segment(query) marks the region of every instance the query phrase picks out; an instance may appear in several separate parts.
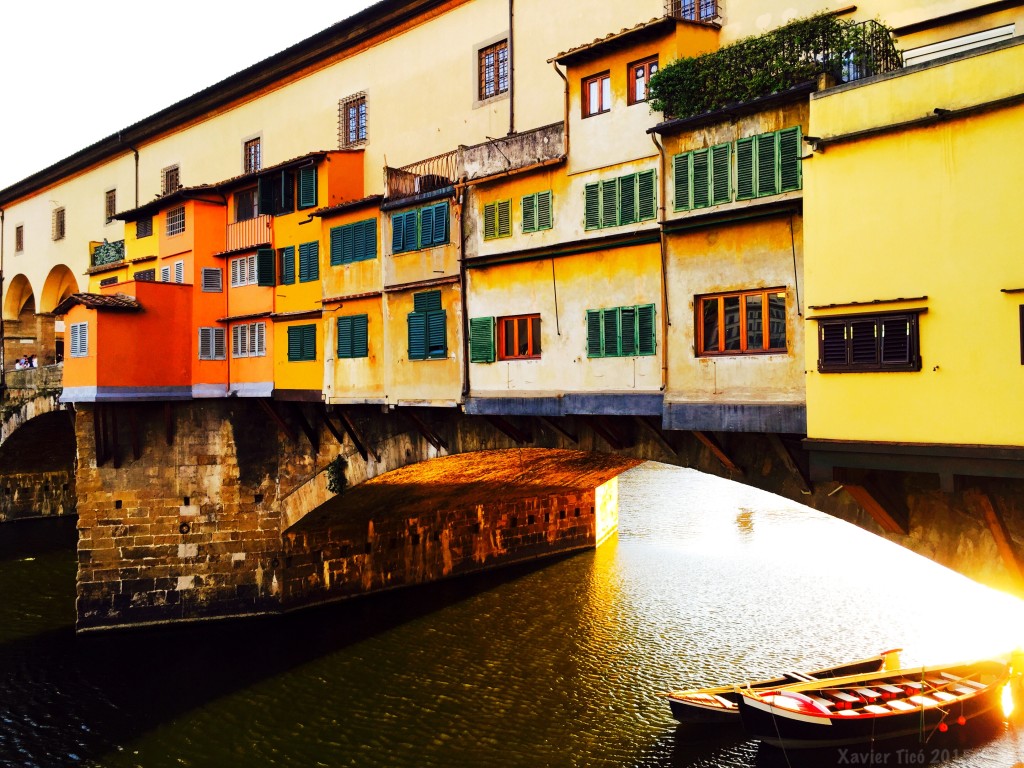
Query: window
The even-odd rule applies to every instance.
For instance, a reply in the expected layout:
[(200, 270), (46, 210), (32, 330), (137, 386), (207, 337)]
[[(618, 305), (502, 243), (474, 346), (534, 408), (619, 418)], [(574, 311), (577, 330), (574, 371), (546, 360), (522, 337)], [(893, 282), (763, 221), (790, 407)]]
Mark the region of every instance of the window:
[(299, 209), (314, 207), (317, 205), (317, 168), (313, 166), (299, 168), (298, 186), (299, 194), (299, 200), (298, 205)]
[(88, 354), (88, 322), (74, 323), (71, 326), (71, 348), (70, 355), (73, 357), (86, 357)]
[(288, 358), (289, 362), (304, 361), (316, 361), (316, 324), (292, 326), (287, 328), (288, 340)]
[(306, 243), (300, 244), (298, 251), (299, 256), (298, 275), (299, 282), (310, 282), (319, 280), (319, 242), (314, 241)]
[(289, 246), (278, 250), (280, 265), (280, 283), (283, 285), (290, 285), (295, 283), (295, 246)]
[(119, 278), (115, 277), (111, 277), (100, 280), (99, 287), (103, 287), (117, 284)]
[(105, 223), (110, 223), (116, 214), (116, 189), (106, 190), (105, 197)]
[(180, 284), (184, 282), (184, 261), (179, 260), (174, 263), (174, 282)]
[(201, 275), (201, 286), (202, 292), (214, 292), (219, 293), (223, 291), (223, 271), (219, 268), (202, 268)]
[(550, 190), (527, 195), (522, 198), (522, 232), (529, 233), (552, 228), (552, 200)]
[(231, 259), (229, 263), (230, 272), (231, 288), (257, 284), (257, 256), (254, 254), (237, 258)]
[(233, 325), (232, 330), (232, 357), (260, 357), (266, 355), (266, 322), (261, 322)]
[(261, 169), (261, 139), (257, 137), (243, 142), (243, 173), (247, 174), (256, 172)]
[(24, 251), (24, 225), (19, 225), (15, 227), (15, 252), (19, 253)]
[(184, 206), (179, 206), (169, 209), (166, 213), (165, 231), (167, 236), (173, 236), (181, 234), (185, 231), (185, 210)]
[(65, 209), (62, 207), (54, 209), (52, 216), (52, 240), (57, 241), (62, 240), (65, 236)]
[(823, 372), (918, 371), (922, 368), (919, 350), (919, 312), (895, 312), (886, 313), (853, 315), (818, 319), (818, 371)]
[(587, 311), (587, 353), (590, 358), (652, 355), (656, 353), (655, 306), (652, 304)]
[(198, 329), (199, 335), (199, 360), (221, 360), (225, 359), (225, 329), (217, 327), (201, 327)]
[(478, 55), (479, 84), (478, 95), (479, 100), (482, 101), (507, 92), (509, 88), (509, 73), (508, 40), (504, 40), (479, 50)]
[(342, 150), (365, 143), (367, 139), (367, 116), (366, 93), (362, 92), (346, 98), (339, 102), (339, 145)]
[(337, 358), (359, 358), (368, 357), (368, 314), (352, 315), (337, 318)]
[(656, 171), (650, 170), (585, 185), (585, 229), (595, 229), (628, 224), (656, 218)]
[(484, 239), (487, 240), (511, 236), (511, 200), (503, 200), (484, 205)]
[(611, 95), (610, 78), (609, 72), (600, 74), (583, 79), (582, 90), (583, 118), (610, 111), (612, 99)]
[(392, 216), (392, 252), (397, 253), (448, 243), (448, 202), (443, 202), (434, 205)]
[(330, 230), (330, 262), (334, 267), (358, 261), (375, 259), (377, 254), (376, 219), (368, 219), (356, 223), (335, 227)]
[(171, 270), (169, 266), (162, 266), (161, 269), (161, 282), (170, 282), (171, 278)]
[(631, 64), (628, 69), (629, 81), (628, 104), (644, 103), (647, 99), (647, 89), (651, 78), (658, 70), (658, 57), (656, 56)]
[(697, 315), (697, 355), (765, 353), (770, 352), (785, 352), (787, 348), (786, 327), (786, 295), (784, 289), (776, 288), (699, 297), (696, 303)]
[(153, 233), (153, 221), (152, 217), (136, 220), (136, 238), (140, 239), (151, 236)]
[(523, 316), (499, 318), (497, 323), (498, 349), (498, 358), (503, 360), (518, 359), (539, 358), (541, 354), (541, 320), (540, 315), (527, 315)]
[[(802, 187), (801, 155), (801, 128), (797, 126), (783, 130), (740, 139), (730, 144), (722, 144), (677, 155), (673, 158), (675, 210), (693, 210), (737, 200), (745, 200), (797, 190)], [(735, 188), (732, 187), (735, 166)]]
[(181, 187), (179, 168), (178, 164), (161, 169), (161, 195), (166, 195), (175, 191)]
[(259, 214), (257, 187), (253, 187), (235, 193), (235, 222), (250, 220), (256, 218)]
[(133, 273), (133, 279), (137, 281), (156, 281), (156, 273), (155, 269), (148, 269), (146, 270), (137, 271)]
[(446, 340), (446, 312), (441, 307), (441, 291), (429, 291), (414, 294), (414, 311), (408, 315), (408, 360), (444, 359), (447, 355)]
[(295, 210), (295, 174), (291, 171), (283, 171), (258, 178), (258, 208), (262, 214), (279, 215), (290, 213)]

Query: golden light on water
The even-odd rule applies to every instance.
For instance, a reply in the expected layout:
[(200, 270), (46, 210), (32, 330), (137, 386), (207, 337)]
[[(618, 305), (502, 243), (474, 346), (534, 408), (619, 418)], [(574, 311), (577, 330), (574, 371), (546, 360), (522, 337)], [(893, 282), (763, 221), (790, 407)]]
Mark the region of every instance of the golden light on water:
[(1014, 700), (1012, 687), (1012, 683), (1006, 683), (1003, 688), (1001, 698), (1004, 717), (1010, 717), (1014, 710)]

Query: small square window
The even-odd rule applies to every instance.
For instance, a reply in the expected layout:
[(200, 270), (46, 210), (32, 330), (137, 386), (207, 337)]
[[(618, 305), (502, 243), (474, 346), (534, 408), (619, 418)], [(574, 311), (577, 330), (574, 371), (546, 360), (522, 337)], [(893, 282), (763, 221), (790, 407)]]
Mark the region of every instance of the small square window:
[(339, 146), (343, 149), (363, 144), (368, 140), (367, 126), (367, 112), (366, 93), (362, 92), (349, 97), (339, 102)]
[(499, 318), (497, 322), (498, 346), (498, 358), (502, 360), (537, 358), (541, 356), (541, 315), (527, 315), (523, 316)]
[(65, 235), (65, 209), (62, 207), (54, 210), (52, 216), (52, 239), (56, 241), (64, 239)]
[(256, 172), (261, 169), (261, 142), (260, 138), (254, 138), (244, 142), (243, 147), (243, 173), (247, 174)]
[(179, 165), (174, 165), (163, 169), (161, 173), (161, 194), (166, 195), (175, 191), (181, 187)]
[(185, 211), (184, 206), (178, 206), (168, 210), (166, 214), (166, 236), (172, 236), (182, 234), (185, 230)]
[(116, 214), (116, 189), (106, 190), (105, 197), (105, 222), (110, 223)]
[(628, 70), (628, 104), (635, 104), (647, 101), (647, 92), (651, 77), (658, 72), (658, 57), (654, 56), (629, 65)]
[(136, 238), (140, 239), (151, 236), (153, 233), (153, 220), (151, 216), (146, 218), (137, 220), (136, 225)]
[(15, 227), (15, 252), (19, 253), (24, 251), (24, 225), (19, 225)]
[(509, 88), (509, 52), (507, 39), (478, 50), (478, 57), (479, 84), (478, 93), (478, 98), (482, 101), (507, 92)]
[(610, 111), (612, 99), (609, 73), (606, 72), (583, 79), (582, 86), (583, 118), (584, 118)]
[(258, 195), (256, 186), (235, 193), (235, 222), (250, 220), (255, 218), (259, 215), (258, 202)]

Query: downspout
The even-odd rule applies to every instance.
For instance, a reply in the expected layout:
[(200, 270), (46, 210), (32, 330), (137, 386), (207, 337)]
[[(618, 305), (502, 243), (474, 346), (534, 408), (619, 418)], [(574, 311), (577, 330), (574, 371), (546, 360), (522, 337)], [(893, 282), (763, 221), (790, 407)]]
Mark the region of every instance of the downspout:
[(509, 87), (509, 135), (515, 135), (515, 123), (514, 100), (515, 88), (514, 65), (514, 0), (509, 0), (509, 7), (508, 14), (509, 24), (508, 47)]
[(465, 261), (465, 239), (466, 241), (464, 206), (466, 191), (465, 182), (468, 178), (463, 175), (463, 185), (459, 191), (458, 201), (459, 209), (459, 265), (460, 283), (462, 291), (462, 337), (463, 367), (462, 404), (464, 409), (469, 392), (470, 386), (469, 376), (470, 372), (470, 361), (469, 326), (467, 273)]
[(666, 252), (667, 248), (665, 227), (666, 219), (666, 170), (667, 166), (664, 146), (658, 141), (657, 135), (652, 133), (651, 137), (659, 153), (659, 236), (661, 279), (661, 297), (663, 309), (662, 333), (663, 343), (661, 391), (665, 391), (667, 387), (668, 367), (668, 330), (671, 325), (667, 286), (667, 265)]
[(570, 145), (569, 136), (569, 103), (570, 105), (569, 83), (567, 77), (559, 68), (556, 62), (552, 61), (553, 68), (565, 84), (564, 91), (564, 116), (563, 121), (564, 143), (564, 155), (568, 158)]

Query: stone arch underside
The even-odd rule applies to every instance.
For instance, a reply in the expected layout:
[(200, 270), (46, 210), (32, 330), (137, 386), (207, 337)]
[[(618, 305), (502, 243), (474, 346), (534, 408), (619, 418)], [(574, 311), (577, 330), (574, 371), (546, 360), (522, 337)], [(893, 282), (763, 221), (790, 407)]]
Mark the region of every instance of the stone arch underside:
[(35, 311), (35, 301), (34, 292), (30, 282), (24, 274), (18, 274), (10, 281), (3, 304), (3, 317), (5, 321), (18, 321), (27, 310)]
[(53, 267), (45, 280), (39, 305), (39, 311), (47, 313), (51, 312), (68, 296), (79, 291), (78, 283), (72, 271), (65, 265), (60, 264)]

